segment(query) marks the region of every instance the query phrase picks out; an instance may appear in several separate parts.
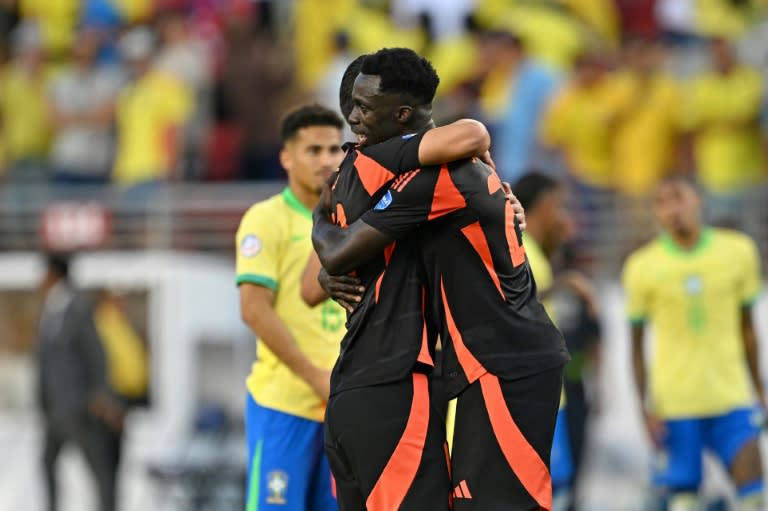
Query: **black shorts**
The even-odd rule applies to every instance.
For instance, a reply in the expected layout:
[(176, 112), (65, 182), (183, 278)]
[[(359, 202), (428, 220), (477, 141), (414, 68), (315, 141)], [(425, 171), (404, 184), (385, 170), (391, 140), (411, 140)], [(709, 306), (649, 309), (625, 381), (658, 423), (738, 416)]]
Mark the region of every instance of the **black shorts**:
[(487, 373), (464, 390), (457, 398), (452, 453), (453, 511), (518, 511), (551, 510), (552, 494), (549, 462), (562, 385), (562, 367), (515, 380), (504, 380)]
[(340, 511), (450, 511), (451, 483), (449, 476), (443, 417), (433, 407), (428, 375), (415, 373), (409, 379), (394, 383), (347, 390), (331, 397), (328, 403), (325, 421), (325, 449), (335, 481), (338, 503)]

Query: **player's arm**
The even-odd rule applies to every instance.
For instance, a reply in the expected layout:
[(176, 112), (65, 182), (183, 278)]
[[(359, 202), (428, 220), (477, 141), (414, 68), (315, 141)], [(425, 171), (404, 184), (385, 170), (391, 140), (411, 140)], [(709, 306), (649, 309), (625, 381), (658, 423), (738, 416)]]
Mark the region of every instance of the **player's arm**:
[(758, 250), (753, 241), (748, 240), (745, 245), (740, 267), (742, 271), (741, 288), (741, 303), (742, 307), (741, 320), (741, 329), (747, 363), (751, 379), (761, 406), (766, 407), (766, 398), (763, 381), (760, 373), (758, 341), (752, 313), (752, 307), (760, 293), (762, 280), (761, 276)]
[(243, 321), (274, 354), (284, 364), (294, 373), (309, 384), (320, 397), (327, 400), (329, 395), (330, 376), (328, 371), (315, 366), (303, 353), (288, 329), (274, 310), (275, 295), (273, 290), (259, 284), (247, 283), (241, 283), (239, 287), (241, 316)]
[(746, 306), (742, 308), (741, 326), (744, 345), (750, 376), (761, 405), (766, 407), (766, 397), (763, 383), (760, 372), (758, 342), (751, 307)]
[(489, 151), (491, 140), (487, 128), (478, 121), (470, 119), (462, 119), (445, 126), (430, 129), (421, 133), (394, 137), (386, 141), (358, 150), (363, 154), (396, 174), (399, 174), (424, 167), (437, 165), (473, 157), (479, 157), (492, 166)]
[(329, 274), (336, 275), (350, 272), (381, 252), (395, 240), (405, 236), (427, 221), (441, 217), (463, 208), (466, 204), (463, 199), (457, 201), (448, 194), (435, 194), (438, 173), (416, 171), (414, 175), (403, 184), (391, 187), (375, 207), (345, 229), (340, 228), (330, 222), (330, 190), (326, 187), (314, 212), (313, 243), (322, 264)]
[(472, 157), (481, 157), (490, 150), (491, 139), (487, 129), (481, 122), (471, 119), (461, 119), (447, 125), (428, 130), (423, 136), (418, 146), (418, 161), (421, 166), (435, 165)]
[(301, 290), (302, 300), (311, 307), (318, 305), (331, 297), (344, 307), (348, 312), (352, 312), (355, 304), (360, 302), (365, 289), (357, 278), (348, 275), (334, 276), (330, 275), (324, 270), (316, 253), (312, 252), (302, 275)]
[(331, 222), (328, 216), (324, 211), (316, 209), (313, 215), (314, 224), (312, 238), (315, 250), (323, 267), (331, 275), (342, 275), (352, 271), (383, 251), (392, 242), (393, 238), (367, 224), (361, 218), (345, 229), (341, 229)]

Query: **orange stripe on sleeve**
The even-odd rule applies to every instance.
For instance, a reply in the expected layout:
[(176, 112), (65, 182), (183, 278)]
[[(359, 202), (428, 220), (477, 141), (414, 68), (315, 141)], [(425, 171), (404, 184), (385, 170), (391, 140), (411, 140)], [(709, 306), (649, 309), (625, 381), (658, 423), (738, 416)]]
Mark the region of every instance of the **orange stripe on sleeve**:
[(480, 385), (493, 430), (499, 445), (508, 463), (524, 487), (543, 510), (550, 511), (552, 507), (552, 496), (551, 477), (547, 466), (519, 429), (511, 415), (504, 399), (501, 387), (498, 378), (490, 374), (485, 374), (480, 379)]
[(445, 291), (443, 282), (441, 278), (441, 287), (442, 297), (448, 329), (458, 360), (469, 382), (472, 383), (486, 373), (486, 370), (467, 348), (452, 316)]
[(447, 165), (442, 165), (436, 184), (430, 212), (428, 216), (428, 221), (445, 215), (466, 207), (466, 201), (463, 196), (457, 188), (450, 176)]
[(344, 208), (342, 203), (337, 203), (336, 208), (335, 223), (342, 228), (348, 228), (347, 220)]
[(415, 169), (417, 170), (410, 171), (403, 175), (402, 179), (398, 181), (394, 187), (398, 191), (402, 191), (408, 184), (422, 169)]
[(501, 182), (496, 172), (491, 172), (488, 177), (487, 183), (489, 195), (493, 195), (494, 193), (502, 188)]
[(357, 150), (357, 156), (354, 164), (360, 179), (364, 187), (371, 197), (385, 184), (395, 178), (395, 174), (390, 171), (371, 158)]
[(414, 373), (413, 378), (413, 399), (409, 417), (404, 431), (392, 455), (366, 501), (366, 511), (391, 511), (399, 509), (414, 480), (420, 464), (426, 440), (429, 422), (430, 407), (429, 400), (429, 385), (427, 375)]
[(475, 222), (463, 228), (462, 227), (461, 231), (470, 243), (481, 259), (488, 273), (495, 285), (501, 296), (502, 300), (506, 300), (500, 284), (500, 281), (494, 267), (490, 249), (485, 235), (481, 227), (479, 222)]
[(513, 266), (517, 267), (525, 262), (525, 251), (518, 237), (515, 225), (515, 215), (511, 204), (507, 200), (505, 207), (505, 219), (506, 227), (505, 231)]

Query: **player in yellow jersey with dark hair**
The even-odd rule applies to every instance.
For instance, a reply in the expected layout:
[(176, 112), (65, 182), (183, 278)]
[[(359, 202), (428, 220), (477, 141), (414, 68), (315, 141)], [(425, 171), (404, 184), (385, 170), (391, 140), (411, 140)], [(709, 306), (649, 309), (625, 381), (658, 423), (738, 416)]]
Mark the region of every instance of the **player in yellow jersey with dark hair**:
[[(683, 177), (673, 176), (663, 181), (654, 197), (654, 209), (663, 233), (657, 238), (630, 255), (624, 270), (623, 279), (628, 301), (628, 312), (632, 327), (634, 374), (644, 413), (645, 423), (657, 455), (654, 482), (666, 497), (669, 511), (698, 511), (697, 491), (702, 478), (702, 450), (707, 449), (716, 455), (729, 472), (739, 497), (739, 511), (762, 511), (765, 505), (763, 478), (758, 438), (766, 402), (758, 365), (758, 350), (751, 308), (761, 289), (758, 252), (753, 241), (741, 233), (702, 225), (700, 195), (694, 186)], [(653, 348), (647, 369), (643, 344), (647, 325), (652, 327)]]
[(245, 213), (237, 233), (237, 283), (239, 287), (242, 318), (258, 337), (257, 359), (247, 380), (246, 433), (249, 453), (248, 472), (247, 511), (281, 510), (286, 511), (336, 511), (337, 505), (332, 493), (331, 474), (323, 449), (323, 420), (329, 393), (330, 371), (336, 359), (344, 332), (344, 310), (330, 299), (315, 307), (308, 307), (300, 297), (302, 271), (313, 250), (311, 240), (312, 221), (311, 210), (318, 201), (322, 186), (341, 161), (341, 129), (344, 123), (334, 112), (319, 106), (306, 106), (292, 112), (283, 120), (281, 162), (288, 175), (288, 187), (280, 194), (254, 205)]

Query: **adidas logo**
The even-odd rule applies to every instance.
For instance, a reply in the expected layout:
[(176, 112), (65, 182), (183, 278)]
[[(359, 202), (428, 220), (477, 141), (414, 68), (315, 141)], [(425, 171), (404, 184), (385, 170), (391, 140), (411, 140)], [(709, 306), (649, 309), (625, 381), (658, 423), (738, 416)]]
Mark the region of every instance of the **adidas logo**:
[(461, 499), (473, 499), (465, 480), (463, 480), (454, 488), (453, 493), (454, 498)]

